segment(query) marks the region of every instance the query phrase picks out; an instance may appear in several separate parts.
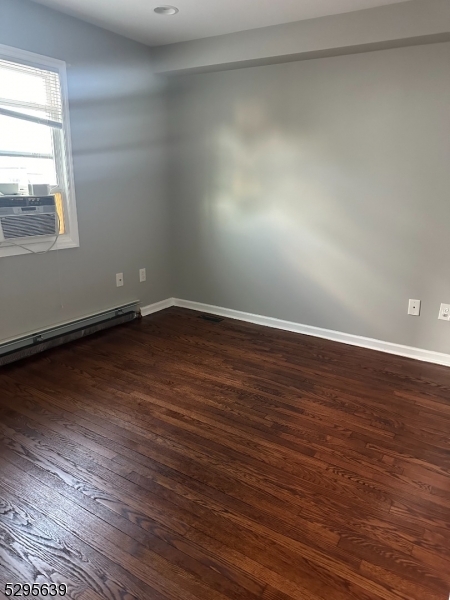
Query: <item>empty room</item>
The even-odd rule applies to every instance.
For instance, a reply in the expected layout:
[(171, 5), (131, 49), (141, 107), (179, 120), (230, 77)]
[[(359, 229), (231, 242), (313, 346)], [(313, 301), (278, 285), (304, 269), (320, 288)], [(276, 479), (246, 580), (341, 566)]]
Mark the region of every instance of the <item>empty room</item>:
[(175, 0), (169, 6), (154, 0), (0, 0), (0, 598), (70, 598), (74, 600), (450, 600), (450, 4), (450, 0)]

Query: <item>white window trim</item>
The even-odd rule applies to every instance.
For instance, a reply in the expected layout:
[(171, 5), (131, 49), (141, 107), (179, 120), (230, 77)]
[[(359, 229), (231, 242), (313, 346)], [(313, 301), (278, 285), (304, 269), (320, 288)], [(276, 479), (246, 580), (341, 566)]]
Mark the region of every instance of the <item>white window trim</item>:
[[(79, 238), (72, 156), (67, 77), (65, 61), (26, 51), (21, 49), (0, 44), (0, 57), (8, 60), (29, 63), (33, 66), (44, 69), (49, 69), (57, 70), (60, 79), (63, 120), (63, 130), (65, 145), (67, 180), (65, 207), (67, 222), (67, 232), (59, 236), (57, 241), (51, 251), (79, 247)], [(54, 236), (40, 236), (39, 239), (33, 238), (17, 241), (30, 249), (34, 252), (44, 252), (48, 250), (54, 240)], [(26, 254), (30, 254), (28, 250), (12, 245), (8, 246), (6, 241), (4, 245), (0, 243), (0, 257)]]

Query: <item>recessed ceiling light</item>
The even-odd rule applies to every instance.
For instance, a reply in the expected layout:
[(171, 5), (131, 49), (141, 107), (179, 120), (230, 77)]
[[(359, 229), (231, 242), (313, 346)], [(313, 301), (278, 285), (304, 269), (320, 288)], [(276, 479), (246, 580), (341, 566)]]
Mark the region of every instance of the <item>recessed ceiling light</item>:
[(166, 5), (164, 6), (159, 6), (154, 9), (154, 12), (161, 15), (174, 15), (179, 12), (179, 9), (173, 6)]

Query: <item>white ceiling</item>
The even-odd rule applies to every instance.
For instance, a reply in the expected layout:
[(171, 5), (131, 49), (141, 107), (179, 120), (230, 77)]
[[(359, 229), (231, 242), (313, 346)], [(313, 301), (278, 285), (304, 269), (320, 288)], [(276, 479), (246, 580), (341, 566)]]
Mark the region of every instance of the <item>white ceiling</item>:
[[(110, 30), (152, 46), (184, 41), (290, 22), (404, 2), (409, 0), (160, 0), (82, 0), (34, 0), (40, 3), (80, 18)], [(179, 14), (172, 16), (164, 16), (153, 13), (154, 7), (165, 4), (176, 5), (179, 9)]]

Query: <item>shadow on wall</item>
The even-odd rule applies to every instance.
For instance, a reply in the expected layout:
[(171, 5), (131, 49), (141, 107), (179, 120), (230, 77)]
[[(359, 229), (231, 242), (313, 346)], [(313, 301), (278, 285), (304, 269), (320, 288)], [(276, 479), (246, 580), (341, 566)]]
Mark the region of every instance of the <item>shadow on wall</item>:
[(134, 61), (118, 63), (114, 65), (101, 63), (83, 64), (70, 69), (69, 85), (70, 89), (70, 112), (72, 120), (77, 122), (77, 127), (73, 135), (75, 137), (74, 152), (77, 156), (88, 156), (111, 155), (115, 153), (134, 153), (141, 152), (154, 144), (163, 145), (165, 136), (160, 118), (152, 119), (152, 108), (156, 110), (161, 109), (161, 92), (163, 88), (163, 81), (152, 74), (147, 61)]

